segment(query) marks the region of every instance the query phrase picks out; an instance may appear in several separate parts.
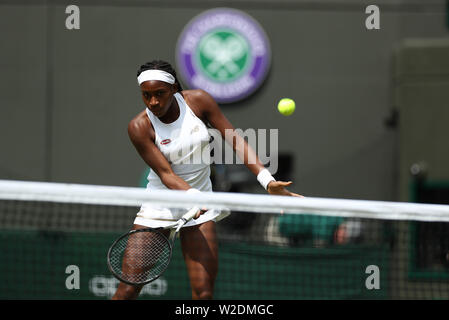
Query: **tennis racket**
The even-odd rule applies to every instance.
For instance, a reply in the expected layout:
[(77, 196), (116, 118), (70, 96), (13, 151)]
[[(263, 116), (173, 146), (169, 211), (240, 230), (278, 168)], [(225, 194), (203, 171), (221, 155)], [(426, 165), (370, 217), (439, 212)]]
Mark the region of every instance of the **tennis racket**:
[[(112, 274), (119, 280), (131, 285), (145, 285), (155, 280), (162, 275), (167, 268), (171, 259), (175, 239), (181, 228), (197, 214), (201, 209), (194, 207), (181, 217), (178, 221), (171, 225), (163, 228), (145, 228), (132, 230), (124, 234), (114, 241), (108, 251), (107, 258), (107, 265)], [(169, 238), (161, 232), (168, 229), (170, 230)]]

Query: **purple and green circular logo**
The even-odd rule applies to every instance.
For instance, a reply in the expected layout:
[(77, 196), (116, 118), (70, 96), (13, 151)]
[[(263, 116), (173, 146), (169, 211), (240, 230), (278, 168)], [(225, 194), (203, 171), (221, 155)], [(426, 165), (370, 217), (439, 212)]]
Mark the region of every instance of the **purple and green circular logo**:
[(255, 91), (263, 82), (268, 72), (271, 56), (269, 41), (263, 29), (253, 18), (239, 10), (224, 8), (218, 8), (203, 12), (190, 21), (181, 34), (177, 44), (176, 57), (179, 74), (189, 87), (203, 89), (213, 96), (218, 103), (232, 103), (247, 97)]

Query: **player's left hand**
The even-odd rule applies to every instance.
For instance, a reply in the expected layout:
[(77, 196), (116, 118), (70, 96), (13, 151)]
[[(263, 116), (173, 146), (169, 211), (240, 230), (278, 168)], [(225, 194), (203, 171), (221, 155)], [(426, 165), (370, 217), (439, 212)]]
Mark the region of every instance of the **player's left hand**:
[(272, 181), (268, 184), (267, 189), (268, 193), (274, 195), (283, 195), (287, 196), (304, 197), (304, 196), (291, 192), (286, 189), (286, 187), (291, 185), (292, 181), (287, 182), (279, 181)]

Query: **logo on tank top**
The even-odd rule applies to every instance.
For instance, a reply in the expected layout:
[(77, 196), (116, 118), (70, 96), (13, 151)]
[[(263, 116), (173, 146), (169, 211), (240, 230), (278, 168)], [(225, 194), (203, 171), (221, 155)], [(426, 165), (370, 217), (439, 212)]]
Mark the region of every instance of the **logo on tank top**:
[(169, 139), (165, 139), (161, 141), (160, 144), (165, 145), (170, 143), (172, 141)]
[(197, 125), (191, 130), (191, 134), (196, 133), (194, 132), (199, 132), (199, 130), (200, 130), (198, 125)]
[(238, 101), (247, 97), (260, 87), (266, 76), (270, 65), (271, 53), (268, 39), (264, 31), (257, 21), (245, 13), (236, 9), (220, 8), (206, 11), (192, 19), (189, 24), (185, 27), (178, 40), (177, 47), (177, 66), (181, 77), (190, 87), (203, 89), (213, 96), (218, 103), (230, 103)]

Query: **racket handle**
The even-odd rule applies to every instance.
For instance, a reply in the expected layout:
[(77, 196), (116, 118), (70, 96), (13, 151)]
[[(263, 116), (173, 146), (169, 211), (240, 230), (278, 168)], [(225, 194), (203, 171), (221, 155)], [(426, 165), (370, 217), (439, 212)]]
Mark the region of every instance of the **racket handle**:
[(181, 219), (185, 220), (187, 222), (191, 220), (197, 214), (200, 209), (199, 207), (192, 207), (187, 213), (183, 215)]

